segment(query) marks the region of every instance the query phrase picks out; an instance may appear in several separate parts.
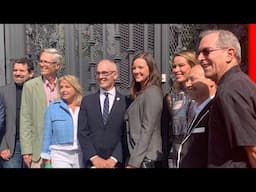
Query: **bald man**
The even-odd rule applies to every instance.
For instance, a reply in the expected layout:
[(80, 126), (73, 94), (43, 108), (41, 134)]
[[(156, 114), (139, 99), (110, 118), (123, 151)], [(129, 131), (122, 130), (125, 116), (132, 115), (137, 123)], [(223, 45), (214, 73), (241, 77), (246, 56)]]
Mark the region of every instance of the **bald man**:
[(208, 119), (209, 109), (211, 105), (211, 102), (215, 95), (216, 91), (216, 86), (215, 82), (210, 79), (205, 77), (204, 71), (201, 65), (199, 64), (192, 67), (190, 72), (188, 73), (187, 78), (185, 85), (189, 96), (195, 101), (194, 109), (195, 116), (188, 128), (188, 131), (181, 144), (179, 148), (178, 155), (177, 166), (181, 168), (207, 168), (208, 138)]
[[(81, 104), (78, 120), (78, 138), (83, 154), (85, 166), (87, 168), (93, 167), (94, 168), (111, 168), (120, 167), (120, 166), (124, 159), (123, 154), (123, 139), (125, 136), (125, 129), (124, 114), (126, 110), (126, 98), (118, 92), (115, 86), (115, 81), (119, 76), (116, 64), (112, 60), (103, 59), (98, 63), (95, 76), (97, 83), (100, 88), (97, 92), (84, 97)], [(106, 96), (108, 101), (108, 115), (105, 114), (105, 104)]]

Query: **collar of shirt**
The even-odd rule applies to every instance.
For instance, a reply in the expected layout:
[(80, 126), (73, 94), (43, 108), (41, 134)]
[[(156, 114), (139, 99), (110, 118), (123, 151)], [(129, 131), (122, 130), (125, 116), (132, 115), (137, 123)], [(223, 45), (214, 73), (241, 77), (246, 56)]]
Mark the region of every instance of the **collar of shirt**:
[(112, 95), (110, 96), (115, 97), (116, 91), (115, 87), (111, 88), (113, 89), (107, 91), (101, 88), (100, 89), (100, 94), (105, 96), (104, 93), (107, 92), (110, 94), (108, 95)]
[(50, 88), (51, 91), (54, 91), (56, 87), (57, 83), (57, 79), (56, 77), (53, 84), (52, 84), (46, 79), (44, 77), (44, 83), (46, 86), (46, 87)]
[(104, 93), (107, 92), (109, 93), (109, 111), (111, 111), (115, 98), (116, 94), (116, 90), (114, 86), (112, 89), (107, 91), (103, 89), (100, 88), (100, 97), (101, 109), (103, 113), (103, 108), (105, 97)]
[(202, 103), (198, 106), (196, 103), (194, 106), (194, 111), (197, 116), (203, 108), (208, 104), (210, 100), (214, 98), (214, 96), (211, 96), (208, 98)]

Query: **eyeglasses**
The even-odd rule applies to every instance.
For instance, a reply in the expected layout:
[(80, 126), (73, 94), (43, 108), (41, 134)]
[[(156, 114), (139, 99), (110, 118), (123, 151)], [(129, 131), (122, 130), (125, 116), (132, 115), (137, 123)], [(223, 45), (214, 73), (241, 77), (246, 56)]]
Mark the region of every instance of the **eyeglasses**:
[(114, 71), (104, 71), (100, 72), (98, 71), (94, 74), (97, 76), (101, 75), (106, 77), (107, 76), (111, 75), (113, 72), (116, 72)]
[(228, 49), (226, 48), (214, 48), (206, 47), (208, 48), (203, 48), (203, 49), (198, 51), (197, 54), (198, 57), (200, 54), (201, 53), (205, 56), (207, 57), (210, 53), (218, 50)]
[(52, 62), (44, 60), (40, 60), (39, 63), (44, 63), (49, 65), (52, 64), (56, 64), (58, 62), (54, 61), (56, 62)]

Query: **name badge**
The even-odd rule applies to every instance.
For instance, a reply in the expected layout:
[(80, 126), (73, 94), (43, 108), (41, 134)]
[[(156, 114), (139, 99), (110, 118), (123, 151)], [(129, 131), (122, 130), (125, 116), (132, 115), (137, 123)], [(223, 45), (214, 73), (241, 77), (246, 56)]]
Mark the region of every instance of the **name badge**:
[(193, 133), (204, 133), (205, 131), (205, 127), (197, 127), (199, 128), (195, 128), (190, 132)]

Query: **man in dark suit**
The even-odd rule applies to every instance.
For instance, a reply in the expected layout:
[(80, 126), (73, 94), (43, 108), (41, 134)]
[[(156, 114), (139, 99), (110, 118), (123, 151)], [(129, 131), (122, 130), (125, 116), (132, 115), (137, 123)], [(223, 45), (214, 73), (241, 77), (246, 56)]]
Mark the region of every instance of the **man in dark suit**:
[(14, 83), (4, 86), (0, 87), (0, 94), (3, 99), (6, 111), (5, 127), (4, 131), (1, 131), (0, 134), (2, 139), (0, 145), (0, 156), (1, 156), (0, 160), (3, 168), (23, 168), (24, 166), (23, 159), (21, 154), (19, 134), (19, 130), (20, 126), (19, 121), (20, 117), (19, 112), (20, 114), (21, 95), (24, 82), (33, 77), (34, 73), (34, 68), (33, 63), (29, 60), (25, 58), (15, 59), (13, 66), (13, 70), (12, 71)]
[[(126, 146), (123, 146), (125, 134), (124, 114), (126, 110), (126, 98), (117, 91), (115, 87), (115, 81), (118, 77), (118, 72), (116, 64), (110, 60), (104, 59), (99, 62), (97, 66), (96, 76), (97, 84), (99, 85), (100, 89), (95, 93), (84, 97), (81, 104), (78, 120), (78, 137), (81, 148), (82, 149), (85, 167), (104, 168), (114, 168), (123, 163), (123, 150)], [(108, 100), (106, 105), (104, 107), (105, 100)]]
[(210, 79), (205, 77), (204, 71), (201, 65), (196, 65), (191, 68), (191, 70), (187, 76), (186, 87), (189, 97), (194, 100), (195, 104), (193, 108), (195, 116), (188, 128), (188, 132), (181, 143), (178, 151), (178, 155), (177, 166), (183, 168), (207, 168), (208, 150), (208, 128), (209, 110), (212, 102), (211, 102), (216, 92), (216, 86), (215, 82)]

